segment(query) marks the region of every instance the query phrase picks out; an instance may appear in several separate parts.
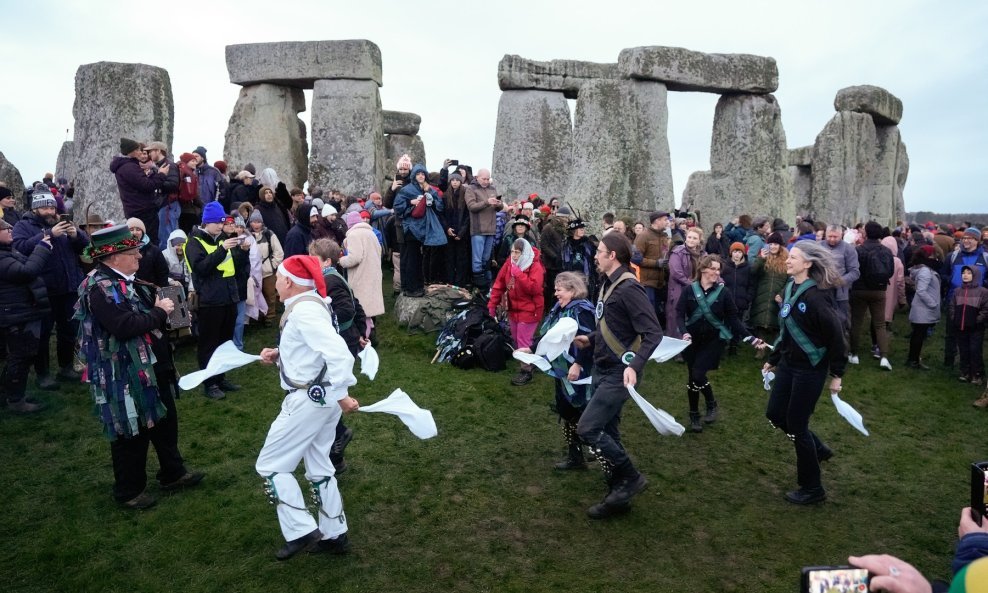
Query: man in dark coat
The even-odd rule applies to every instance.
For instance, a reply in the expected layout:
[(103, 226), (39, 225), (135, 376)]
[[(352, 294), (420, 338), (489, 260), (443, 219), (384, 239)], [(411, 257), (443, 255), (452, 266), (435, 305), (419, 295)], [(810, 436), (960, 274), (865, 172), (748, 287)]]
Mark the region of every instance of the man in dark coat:
[(139, 158), (145, 154), (144, 150), (138, 142), (127, 138), (120, 138), (120, 155), (114, 157), (110, 164), (110, 170), (115, 176), (125, 218), (138, 217), (144, 222), (151, 240), (157, 244), (158, 240), (158, 213), (162, 196), (161, 192), (167, 181), (170, 167), (167, 163), (155, 172), (142, 168)]

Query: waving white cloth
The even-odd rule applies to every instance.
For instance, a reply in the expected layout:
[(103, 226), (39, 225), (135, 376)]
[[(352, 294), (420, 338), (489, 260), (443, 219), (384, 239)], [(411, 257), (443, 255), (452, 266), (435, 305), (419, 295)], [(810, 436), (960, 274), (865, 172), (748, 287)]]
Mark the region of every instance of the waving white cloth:
[(665, 362), (673, 358), (684, 350), (690, 343), (689, 341), (667, 337), (663, 337), (649, 359), (659, 363)]
[(423, 440), (431, 438), (438, 434), (438, 430), (431, 412), (418, 407), (402, 389), (397, 389), (386, 398), (374, 404), (358, 407), (359, 412), (380, 412), (395, 415), (408, 427), (415, 436)]
[(685, 432), (685, 427), (681, 425), (669, 414), (663, 410), (655, 408), (636, 391), (634, 387), (630, 385), (626, 387), (629, 393), (635, 402), (641, 409), (655, 429), (662, 435), (667, 436), (673, 435), (680, 436)]
[(850, 405), (839, 398), (837, 392), (831, 392), (832, 401), (839, 414), (843, 417), (856, 429), (866, 436), (870, 436), (868, 430), (864, 427), (862, 415)]
[(772, 387), (772, 383), (775, 378), (775, 373), (771, 371), (767, 371), (763, 369), (762, 371), (763, 381), (763, 386), (766, 391), (771, 391)]
[(372, 381), (373, 381), (379, 369), (380, 362), (379, 355), (369, 342), (358, 354), (361, 364), (361, 373), (366, 375)]
[(562, 318), (549, 329), (541, 338), (534, 353), (521, 352), (516, 350), (513, 354), (513, 358), (523, 363), (534, 365), (542, 371), (548, 374), (551, 370), (551, 362), (569, 350), (578, 330), (578, 325), (575, 319), (569, 318)]
[(222, 344), (215, 350), (208, 363), (206, 368), (183, 376), (179, 381), (179, 387), (184, 390), (190, 390), (196, 388), (204, 381), (209, 378), (260, 360), (260, 356), (241, 352), (236, 347), (231, 339)]

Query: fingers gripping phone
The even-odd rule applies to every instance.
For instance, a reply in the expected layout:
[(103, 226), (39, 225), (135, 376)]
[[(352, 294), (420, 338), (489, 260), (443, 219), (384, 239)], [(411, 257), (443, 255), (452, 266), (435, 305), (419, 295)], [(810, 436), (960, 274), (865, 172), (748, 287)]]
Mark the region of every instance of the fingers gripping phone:
[(988, 512), (988, 460), (983, 462), (973, 463), (971, 467), (971, 504), (970, 504), (972, 519), (981, 527), (984, 517)]
[(816, 567), (803, 567), (801, 578), (801, 593), (866, 593), (871, 576), (867, 569), (858, 568), (847, 566), (820, 566)]

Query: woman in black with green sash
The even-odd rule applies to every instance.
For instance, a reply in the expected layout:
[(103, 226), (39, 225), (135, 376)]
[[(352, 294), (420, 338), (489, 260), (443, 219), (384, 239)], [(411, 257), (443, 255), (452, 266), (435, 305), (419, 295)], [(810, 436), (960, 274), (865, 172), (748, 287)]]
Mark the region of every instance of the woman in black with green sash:
[(703, 420), (706, 424), (714, 422), (718, 416), (717, 403), (707, 376), (708, 371), (718, 368), (724, 343), (729, 342), (735, 335), (744, 340), (751, 335), (741, 322), (733, 297), (721, 281), (720, 276), (722, 261), (718, 255), (705, 255), (699, 259), (693, 281), (690, 286), (684, 289), (677, 304), (677, 317), (679, 330), (683, 335), (683, 339), (691, 342), (682, 354), (688, 368), (688, 389), (690, 429), (694, 432), (702, 432), (703, 426), (700, 421), (699, 404), (700, 392), (704, 395), (706, 410)]
[(763, 370), (776, 372), (766, 412), (767, 418), (793, 441), (797, 460), (797, 480), (799, 488), (785, 494), (786, 501), (796, 504), (811, 504), (821, 502), (827, 498), (821, 480), (819, 462), (830, 458), (833, 453), (809, 428), (809, 420), (819, 399), (829, 372), (831, 378), (829, 387), (832, 392), (841, 391), (841, 380), (846, 364), (846, 354), (841, 323), (837, 314), (832, 288), (841, 283), (841, 276), (830, 252), (818, 243), (802, 240), (790, 251), (786, 264), (790, 279), (784, 287), (784, 298), (780, 311), (780, 335)]

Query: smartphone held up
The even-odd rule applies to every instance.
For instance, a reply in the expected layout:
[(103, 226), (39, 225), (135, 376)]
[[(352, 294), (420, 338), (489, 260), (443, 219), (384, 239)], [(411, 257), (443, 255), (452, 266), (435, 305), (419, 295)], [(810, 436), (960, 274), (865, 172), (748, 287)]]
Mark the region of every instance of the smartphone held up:
[(988, 460), (971, 464), (971, 502), (970, 506), (971, 510), (972, 518), (979, 526), (983, 525), (983, 521), (986, 514), (988, 514)]
[(867, 569), (858, 568), (847, 566), (820, 566), (816, 567), (803, 567), (801, 578), (801, 593), (867, 593), (871, 575)]

